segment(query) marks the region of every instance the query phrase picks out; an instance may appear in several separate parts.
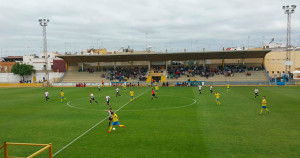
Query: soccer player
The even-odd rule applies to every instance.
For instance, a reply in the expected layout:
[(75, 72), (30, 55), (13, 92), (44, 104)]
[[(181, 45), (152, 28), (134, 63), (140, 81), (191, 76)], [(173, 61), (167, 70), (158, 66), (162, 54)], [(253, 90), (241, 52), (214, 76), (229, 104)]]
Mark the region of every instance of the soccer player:
[(98, 85), (98, 90), (100, 93), (101, 87), (100, 82)]
[(158, 85), (155, 86), (155, 90), (156, 96), (158, 93), (159, 88)]
[(104, 81), (102, 79), (102, 83), (101, 86), (104, 87)]
[(155, 99), (155, 92), (152, 87), (152, 101), (154, 97)]
[(134, 93), (131, 89), (130, 92), (131, 99), (130, 97), (130, 102), (135, 99), (134, 97)]
[(213, 87), (214, 86), (210, 85), (210, 89), (211, 95), (213, 92)]
[(126, 88), (126, 83), (125, 81), (123, 87), (125, 92), (126, 90), (127, 92)]
[(61, 101), (60, 101), (62, 104), (63, 100), (64, 100), (68, 102), (68, 100), (64, 97), (64, 93), (61, 89), (60, 96), (61, 94)]
[(121, 96), (119, 93), (119, 88), (117, 86), (116, 91), (116, 97)]
[(47, 90), (45, 92), (45, 97), (46, 101), (49, 101), (47, 100), (51, 98), (48, 97), (49, 94)]
[(157, 86), (157, 82), (158, 81), (154, 80), (154, 86)]
[(91, 99), (90, 97), (90, 104), (92, 104), (92, 100), (97, 103), (95, 104), (99, 104), (98, 103), (94, 98), (94, 95), (91, 91), (90, 95)]
[(199, 93), (202, 94), (201, 89), (202, 91), (202, 85), (200, 84), (198, 85)]
[(228, 93), (230, 89), (229, 90), (230, 86), (229, 84), (226, 84), (227, 90)]
[(113, 122), (112, 125), (111, 125), (109, 130), (108, 133), (110, 133), (112, 128), (114, 125), (118, 125), (120, 127), (124, 127), (125, 129), (125, 125), (120, 125), (119, 122), (119, 117), (117, 116), (118, 115), (113, 112), (111, 112), (112, 118), (113, 118)]
[(109, 122), (108, 126), (110, 126), (112, 119), (112, 109), (111, 108), (108, 110), (103, 110), (106, 111), (109, 113), (109, 117), (108, 118)]
[(265, 98), (265, 96), (263, 96), (262, 101), (262, 107), (260, 112), (260, 116), (262, 113), (264, 108), (268, 113), (270, 112), (267, 108), (266, 106), (267, 102)]
[(106, 98), (106, 106), (107, 104), (110, 108), (111, 107), (110, 104), (109, 99), (110, 101), (110, 95), (109, 97), (107, 93)]
[(217, 91), (215, 94), (216, 100), (217, 105), (221, 105), (220, 100), (219, 102), (220, 95)]
[(257, 88), (256, 87), (254, 91), (255, 93), (255, 99), (258, 95), (259, 90)]

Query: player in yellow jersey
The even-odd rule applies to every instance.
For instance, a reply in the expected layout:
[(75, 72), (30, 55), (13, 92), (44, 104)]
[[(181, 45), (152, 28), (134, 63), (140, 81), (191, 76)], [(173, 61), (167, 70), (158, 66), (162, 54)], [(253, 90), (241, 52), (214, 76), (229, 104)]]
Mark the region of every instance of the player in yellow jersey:
[(126, 89), (126, 84), (125, 82), (123, 86), (124, 90), (124, 91), (128, 91)]
[(157, 82), (155, 80), (154, 85), (155, 86), (157, 86)]
[(118, 115), (113, 112), (111, 112), (111, 116), (113, 120), (112, 126), (111, 124), (109, 131), (107, 132), (110, 133), (114, 125), (118, 125), (120, 127), (124, 127), (125, 129), (125, 125), (120, 125), (119, 122), (119, 117), (117, 116)]
[(157, 86), (155, 86), (155, 90), (156, 96), (158, 93), (159, 87)]
[(230, 86), (229, 84), (226, 84), (227, 90), (228, 93), (230, 89), (229, 90)]
[(64, 97), (64, 93), (61, 89), (60, 96), (61, 94), (61, 101), (60, 101), (62, 104), (63, 100), (66, 100), (68, 103), (68, 100)]
[(215, 94), (216, 100), (217, 105), (221, 105), (220, 100), (219, 102), (220, 95), (217, 91)]
[(131, 89), (130, 92), (130, 98), (131, 96), (130, 101), (131, 101), (135, 99), (134, 97), (134, 93)]
[(260, 113), (261, 116), (262, 113), (264, 108), (268, 113), (271, 111), (268, 110), (266, 106), (267, 102), (265, 98), (265, 96), (263, 96), (262, 101), (262, 105)]

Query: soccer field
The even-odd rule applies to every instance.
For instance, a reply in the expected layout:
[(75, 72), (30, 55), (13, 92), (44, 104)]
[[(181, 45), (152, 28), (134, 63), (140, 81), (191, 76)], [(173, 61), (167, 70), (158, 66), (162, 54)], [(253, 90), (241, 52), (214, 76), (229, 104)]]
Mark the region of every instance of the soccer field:
[[(126, 93), (120, 88), (121, 96), (116, 98), (115, 88), (102, 88), (99, 93), (97, 88), (48, 88), (50, 99), (47, 103), (44, 97), (45, 88), (0, 88), (0, 142), (41, 143), (53, 143), (55, 158), (124, 157), (248, 157), (300, 157), (300, 87), (259, 87), (259, 98), (254, 98), (254, 87), (232, 87), (227, 93), (225, 86), (214, 87), (214, 92), (218, 91), (221, 95), (220, 100), (222, 104), (217, 107), (214, 94), (210, 94), (209, 87), (203, 87), (203, 95), (199, 94), (197, 87), (160, 87), (157, 98), (151, 101), (151, 87), (127, 87)], [(108, 112), (103, 110), (108, 110), (105, 99), (106, 94), (110, 95), (112, 108), (118, 115), (120, 119), (120, 124), (124, 124), (127, 128), (118, 128), (108, 134)], [(34, 147), (23, 147), (9, 146), (9, 156), (28, 156), (41, 148)], [(265, 112), (259, 116), (262, 96), (266, 96), (270, 113)], [(89, 103), (89, 95), (92, 90), (99, 104)], [(69, 102), (60, 103), (60, 89), (63, 90)], [(134, 90), (136, 98), (133, 102), (129, 102), (130, 98), (129, 93), (130, 89)], [(46, 157), (46, 152), (37, 157)], [(0, 150), (0, 157), (3, 157), (3, 150)]]

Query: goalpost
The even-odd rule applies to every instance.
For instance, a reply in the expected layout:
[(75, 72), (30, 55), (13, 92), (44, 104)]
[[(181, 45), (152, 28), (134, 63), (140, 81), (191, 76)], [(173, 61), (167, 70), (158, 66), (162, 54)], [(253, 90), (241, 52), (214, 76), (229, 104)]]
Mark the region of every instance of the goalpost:
[(43, 147), (43, 148), (37, 151), (29, 156), (25, 156), (28, 158), (32, 158), (38, 155), (44, 151), (48, 149), (49, 151), (49, 158), (53, 158), (53, 145), (51, 143), (47, 144), (41, 144), (25, 143), (14, 143), (4, 142), (4, 145), (0, 146), (0, 151), (3, 147), (4, 149), (4, 158), (15, 158), (13, 157), (8, 156), (8, 147), (9, 145), (24, 146), (38, 146)]

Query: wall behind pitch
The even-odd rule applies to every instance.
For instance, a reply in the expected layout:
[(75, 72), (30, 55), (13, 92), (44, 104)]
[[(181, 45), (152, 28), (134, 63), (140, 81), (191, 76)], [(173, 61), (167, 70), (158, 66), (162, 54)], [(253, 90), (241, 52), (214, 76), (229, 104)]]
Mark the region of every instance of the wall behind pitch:
[[(19, 83), (19, 82), (21, 79), (22, 78), (18, 75), (14, 75), (13, 73), (0, 73), (0, 83)], [(43, 78), (44, 76), (45, 78), (45, 73), (36, 73), (30, 76), (25, 76), (24, 79), (27, 80), (31, 80), (33, 83), (33, 76), (36, 76), (36, 80), (37, 82), (41, 80), (42, 82)], [(60, 78), (63, 73), (54, 72), (50, 72), (49, 74), (50, 82), (53, 82), (53, 78)]]

